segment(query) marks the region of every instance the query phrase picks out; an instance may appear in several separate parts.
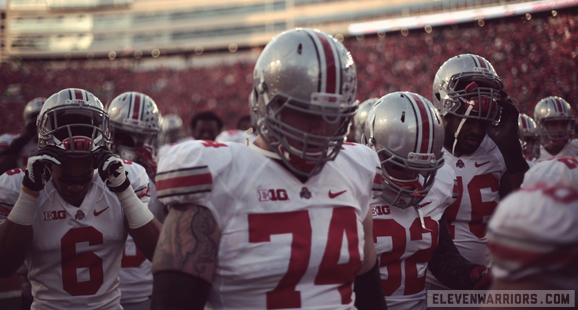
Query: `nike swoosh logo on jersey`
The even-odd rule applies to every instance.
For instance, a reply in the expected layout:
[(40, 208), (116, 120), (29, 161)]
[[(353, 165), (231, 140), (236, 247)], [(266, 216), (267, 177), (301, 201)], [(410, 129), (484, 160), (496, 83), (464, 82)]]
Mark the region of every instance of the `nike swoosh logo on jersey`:
[(340, 192), (334, 193), (331, 192), (331, 190), (329, 190), (329, 198), (333, 199), (334, 198), (346, 192), (348, 190), (344, 190)]
[(432, 203), (432, 201), (430, 201), (419, 205), (420, 208), (424, 208), (423, 207), (428, 205)]
[(475, 163), (475, 167), (478, 168), (484, 165), (489, 163), (491, 161), (489, 161), (479, 164), (476, 162)]
[(98, 211), (94, 210), (94, 216), (98, 216), (108, 209), (110, 207), (106, 207), (106, 208), (102, 210), (97, 212)]

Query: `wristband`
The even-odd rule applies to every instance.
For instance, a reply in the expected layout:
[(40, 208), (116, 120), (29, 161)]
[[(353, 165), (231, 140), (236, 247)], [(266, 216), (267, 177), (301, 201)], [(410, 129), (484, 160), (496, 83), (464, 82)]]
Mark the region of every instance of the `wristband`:
[(147, 207), (137, 196), (134, 192), (131, 186), (120, 192), (115, 192), (118, 198), (122, 207), (130, 228), (135, 229), (143, 226), (153, 220), (154, 216)]
[(36, 204), (37, 196), (34, 196), (28, 193), (22, 185), (19, 197), (12, 209), (8, 215), (7, 219), (17, 224), (21, 225), (28, 226), (32, 225)]

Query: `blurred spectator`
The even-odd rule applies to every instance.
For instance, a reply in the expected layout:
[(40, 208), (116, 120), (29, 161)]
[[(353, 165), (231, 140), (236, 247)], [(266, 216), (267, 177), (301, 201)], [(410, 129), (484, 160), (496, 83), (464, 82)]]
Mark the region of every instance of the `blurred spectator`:
[(197, 140), (208, 140), (215, 141), (216, 137), (221, 131), (223, 127), (223, 122), (221, 118), (211, 111), (205, 111), (195, 115), (191, 120), (190, 126), (192, 137)]

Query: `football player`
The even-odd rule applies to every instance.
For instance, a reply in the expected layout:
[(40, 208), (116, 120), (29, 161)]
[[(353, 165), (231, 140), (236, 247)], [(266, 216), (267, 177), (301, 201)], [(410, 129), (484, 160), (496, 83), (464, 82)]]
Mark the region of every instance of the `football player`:
[(378, 256), (382, 282), (388, 309), (426, 309), (426, 292), (425, 288), (426, 272), (427, 267), (444, 283), (455, 289), (463, 289), (482, 288), (490, 285), (489, 274), (483, 282), (481, 275), (486, 271), (487, 267), (471, 264), (458, 253), (447, 230), (444, 211), (454, 200), (453, 193), (455, 174), (452, 168), (445, 165), (443, 155), (444, 129), (441, 117), (431, 102), (418, 94), (407, 92), (395, 92), (380, 98), (368, 113), (362, 140), (377, 153), (381, 162), (381, 171), (383, 183), (381, 195), (374, 198), (371, 205), (373, 214), (373, 236)]
[[(433, 85), (433, 102), (441, 113), (445, 128), (444, 149), (445, 163), (454, 170), (457, 180), (458, 198), (446, 210), (447, 221), (450, 234), (460, 253), (472, 263), (490, 267), (491, 260), (486, 243), (486, 231), (487, 223), (502, 196), (519, 187), (528, 168), (518, 137), (518, 111), (503, 89), (503, 83), (490, 63), (483, 57), (471, 54), (464, 54), (450, 58), (442, 65), (436, 74)], [(428, 288), (433, 289), (447, 288), (430, 273), (428, 277)]]
[(153, 254), (160, 230), (160, 224), (147, 208), (149, 184), (145, 170), (139, 165), (121, 161), (120, 156), (110, 153), (110, 137), (109, 118), (101, 102), (93, 94), (81, 89), (70, 88), (62, 90), (48, 98), (42, 108), (37, 122), (38, 130), (38, 150), (29, 157), (27, 169), (13, 169), (0, 176), (0, 277), (10, 276), (24, 261), (29, 269), (28, 278), (32, 285), (33, 304), (31, 309), (121, 309), (118, 274), (127, 233), (133, 237), (140, 250), (150, 259)]
[(220, 117), (211, 111), (206, 111), (196, 114), (191, 120), (190, 127), (192, 136), (194, 139), (201, 140), (207, 140), (214, 141), (218, 135), (221, 131), (223, 126), (223, 122)]
[[(160, 113), (154, 100), (147, 95), (139, 92), (126, 92), (115, 97), (108, 107), (108, 113), (110, 118), (112, 130), (112, 150), (124, 160), (135, 162), (144, 166), (149, 177), (151, 198), (148, 204), (148, 208), (161, 223), (165, 216), (164, 210), (157, 197), (154, 182), (157, 168), (156, 159), (156, 141), (159, 130), (159, 123)], [(152, 275), (151, 271), (152, 263), (140, 252), (129, 234), (123, 253), (120, 272), (120, 278), (121, 304), (125, 310), (150, 309), (150, 299), (152, 295)]]
[(4, 173), (8, 170), (16, 168), (26, 168), (29, 154), (37, 150), (37, 139), (36, 120), (39, 113), (46, 98), (38, 97), (30, 101), (24, 106), (23, 117), (25, 128), (23, 134), (4, 134), (0, 135), (0, 173)]
[(538, 163), (527, 172), (520, 190), (508, 197), (500, 203), (488, 226), (488, 242), (493, 261), (492, 269), (496, 279), (492, 289), (545, 290), (578, 290), (578, 248), (576, 244), (578, 237), (578, 157), (555, 157)]
[(523, 152), (526, 159), (530, 167), (531, 167), (535, 164), (534, 161), (540, 158), (540, 136), (538, 133), (536, 124), (534, 120), (526, 114), (520, 113), (518, 118), (519, 134), (519, 138), (522, 143)]
[(537, 124), (538, 131), (541, 137), (540, 157), (539, 161), (547, 160), (555, 156), (565, 156), (578, 157), (578, 139), (572, 139), (575, 131), (575, 121), (570, 104), (562, 98), (555, 96), (550, 96), (539, 101), (536, 105), (534, 111), (534, 118)]
[(161, 116), (160, 121), (160, 130), (158, 138), (158, 153), (157, 160), (172, 146), (179, 143), (192, 139), (192, 137), (188, 136), (183, 126), (183, 122), (180, 116), (172, 113)]
[(209, 141), (194, 141), (176, 145), (159, 163), (157, 189), (161, 202), (171, 206), (153, 260), (154, 289), (152, 309), (168, 309), (174, 307), (203, 310), (207, 299), (213, 309), (385, 309), (372, 235), (372, 220), (370, 204), (374, 182), (380, 179), (377, 156), (370, 148), (359, 144), (343, 144), (349, 124), (357, 108), (354, 99), (357, 83), (357, 75), (352, 57), (341, 43), (325, 33), (308, 29), (297, 29), (282, 33), (270, 41), (257, 60), (253, 76), (254, 105), (258, 107), (257, 127), (258, 137), (249, 147), (235, 143), (220, 143)]

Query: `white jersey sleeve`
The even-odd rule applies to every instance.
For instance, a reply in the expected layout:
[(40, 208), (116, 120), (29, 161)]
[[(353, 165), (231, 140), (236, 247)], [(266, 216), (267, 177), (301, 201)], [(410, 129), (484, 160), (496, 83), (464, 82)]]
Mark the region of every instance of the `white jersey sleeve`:
[(438, 171), (432, 188), (423, 200), (418, 204), (423, 216), (425, 229), (422, 225), (417, 209), (413, 207), (403, 209), (393, 206), (389, 206), (383, 199), (376, 197), (372, 200), (373, 224), (373, 235), (379, 262), (380, 273), (385, 297), (389, 309), (426, 309), (426, 294), (425, 285), (428, 262), (437, 247), (439, 236), (439, 222), (445, 210), (453, 201), (452, 193), (454, 185), (455, 175), (452, 169), (444, 165)]
[(560, 182), (568, 184), (578, 184), (578, 157), (553, 157), (548, 160), (538, 163), (527, 171), (524, 176), (524, 179), (521, 187), (524, 188), (531, 186), (536, 183), (543, 182)]
[(220, 235), (217, 265), (209, 301), (213, 309), (249, 309), (288, 308), (349, 310), (354, 308), (353, 282), (362, 262), (364, 240), (363, 221), (368, 213), (378, 163), (376, 154), (364, 145), (345, 145), (334, 161), (328, 162), (320, 173), (302, 182), (285, 169), (281, 164), (251, 147), (236, 143), (223, 143), (203, 141), (193, 141), (176, 146), (159, 162), (157, 178), (157, 192), (163, 204), (196, 204), (209, 208), (218, 224)]
[(536, 183), (510, 195), (500, 204), (489, 225), (488, 241), (493, 260), (493, 273), (496, 278), (508, 281), (516, 281), (530, 276), (542, 282), (557, 286), (561, 289), (578, 289), (578, 230), (578, 187), (557, 183)]

